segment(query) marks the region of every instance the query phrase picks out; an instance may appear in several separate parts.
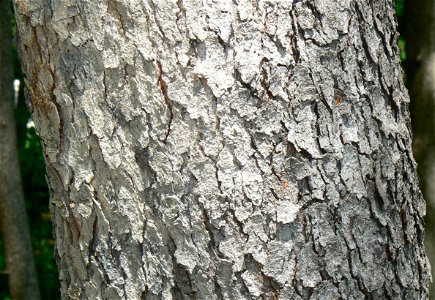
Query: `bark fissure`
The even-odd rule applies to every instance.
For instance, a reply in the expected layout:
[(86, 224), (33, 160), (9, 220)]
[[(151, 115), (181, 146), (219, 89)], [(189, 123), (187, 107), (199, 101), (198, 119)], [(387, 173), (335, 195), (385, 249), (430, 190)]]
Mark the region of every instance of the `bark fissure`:
[(164, 98), (165, 103), (168, 108), (169, 114), (169, 118), (167, 126), (167, 130), (163, 142), (166, 144), (168, 136), (169, 136), (171, 130), (171, 126), (173, 118), (173, 112), (172, 103), (168, 96), (167, 89), (167, 85), (165, 81), (162, 76), (163, 76), (162, 66), (160, 61), (157, 61), (158, 71), (159, 71), (158, 76), (158, 84)]

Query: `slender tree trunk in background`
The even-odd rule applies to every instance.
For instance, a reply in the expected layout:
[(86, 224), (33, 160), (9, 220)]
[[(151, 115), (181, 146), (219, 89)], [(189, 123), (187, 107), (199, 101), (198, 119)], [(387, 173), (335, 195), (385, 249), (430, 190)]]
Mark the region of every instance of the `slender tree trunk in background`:
[(395, 17), (391, 1), (254, 1), (90, 1), (15, 0), (21, 52), (35, 123), (44, 145), (63, 297), (74, 299), (376, 299), (427, 299), (429, 268), (424, 249), (424, 202), (417, 185), (416, 166), (412, 156), (407, 95), (399, 66)]
[(7, 0), (0, 0), (0, 42), (0, 158), (0, 222), (4, 246), (6, 266), (8, 275), (10, 293), (13, 299), (39, 299), (39, 291), (31, 243), (29, 227), (26, 213), (18, 158), (13, 98), (13, 73), (12, 40), (9, 23), (11, 19), (11, 2)]
[[(406, 62), (407, 84), (409, 90), (411, 101), (411, 110), (414, 138), (414, 147), (415, 158), (418, 164), (418, 170), (423, 194), (428, 204), (428, 214), (426, 218), (428, 224), (429, 224), (426, 244), (429, 258), (433, 264), (435, 261), (435, 158), (435, 109), (435, 2), (426, 0), (414, 0), (412, 1), (405, 1), (405, 28), (406, 48), (407, 58)], [(435, 296), (435, 284), (431, 284), (431, 294)], [(431, 276), (435, 275), (433, 268)]]

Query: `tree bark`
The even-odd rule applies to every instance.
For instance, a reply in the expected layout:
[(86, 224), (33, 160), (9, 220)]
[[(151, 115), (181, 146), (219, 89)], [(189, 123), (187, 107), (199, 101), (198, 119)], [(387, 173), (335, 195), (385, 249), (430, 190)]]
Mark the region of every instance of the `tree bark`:
[(22, 61), (27, 80), (34, 120), (44, 145), (63, 297), (74, 299), (385, 299), (427, 299), (430, 267), (423, 247), (425, 205), (417, 184), (416, 165), (412, 157), (407, 94), (399, 65), (395, 16), (391, 1), (185, 1), (85, 1), (15, 0)]
[(0, 120), (0, 224), (4, 246), (6, 269), (8, 276), (9, 292), (13, 299), (39, 299), (39, 291), (27, 218), (18, 159), (13, 96), (13, 73), (12, 38), (9, 23), (12, 17), (11, 12), (11, 2), (7, 0), (0, 0), (0, 19), (4, 23), (0, 28)]
[[(418, 164), (418, 171), (420, 179), (422, 192), (428, 204), (428, 213), (426, 219), (428, 231), (426, 245), (429, 258), (433, 264), (435, 260), (435, 162), (435, 137), (434, 133), (435, 127), (435, 18), (435, 4), (433, 1), (421, 0), (415, 1), (405, 1), (405, 28), (406, 48), (407, 58), (406, 62), (407, 82), (411, 100), (411, 112), (414, 137), (413, 135), (414, 142), (413, 147), (416, 160)], [(432, 284), (430, 288), (431, 294), (435, 295), (435, 284)], [(432, 269), (432, 277), (435, 275)]]

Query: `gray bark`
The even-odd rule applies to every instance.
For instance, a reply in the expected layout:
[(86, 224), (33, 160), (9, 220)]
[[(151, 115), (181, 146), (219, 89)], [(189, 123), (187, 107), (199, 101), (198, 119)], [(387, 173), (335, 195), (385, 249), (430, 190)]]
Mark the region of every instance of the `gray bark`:
[(11, 12), (11, 2), (7, 0), (0, 0), (0, 19), (3, 23), (0, 27), (0, 140), (0, 225), (4, 247), (4, 251), (9, 290), (12, 299), (39, 299), (39, 290), (34, 261), (25, 205), (18, 159), (13, 96), (13, 73), (12, 38), (9, 23), (12, 17)]
[[(433, 1), (421, 0), (415, 1), (405, 1), (405, 32), (407, 60), (406, 59), (407, 82), (411, 99), (411, 112), (414, 137), (413, 135), (414, 142), (413, 147), (416, 160), (418, 164), (418, 171), (420, 179), (422, 192), (428, 204), (428, 213), (426, 219), (428, 226), (426, 246), (429, 258), (432, 264), (435, 262), (435, 154), (435, 137), (434, 133), (435, 129), (435, 4)], [(432, 283), (430, 289), (431, 295), (435, 295), (435, 284)], [(431, 277), (435, 276), (433, 269)]]
[(425, 205), (417, 185), (416, 165), (412, 157), (407, 94), (401, 79), (394, 12), (391, 1), (213, 1), (84, 1), (15, 0), (22, 60), (26, 74), (34, 120), (44, 145), (63, 297), (74, 299), (380, 299), (426, 299), (428, 291), (429, 267), (423, 244)]

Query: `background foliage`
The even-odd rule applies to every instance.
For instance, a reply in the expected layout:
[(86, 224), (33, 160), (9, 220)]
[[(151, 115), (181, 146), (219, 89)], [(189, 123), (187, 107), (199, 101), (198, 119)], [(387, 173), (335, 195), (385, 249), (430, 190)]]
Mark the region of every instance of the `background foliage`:
[[(21, 90), (16, 111), (17, 130), (21, 173), (23, 181), (27, 209), (32, 237), (32, 242), (35, 258), (42, 299), (60, 299), (58, 274), (57, 267), (54, 260), (54, 243), (48, 203), (49, 196), (47, 184), (45, 178), (45, 171), (44, 160), (40, 143), (34, 128), (27, 126), (30, 117), (25, 104), (23, 92)], [(4, 300), (10, 299), (7, 287), (7, 278), (4, 273), (5, 265), (4, 261), (2, 241), (0, 237), (0, 299)], [(396, 0), (396, 8), (399, 24), (399, 32), (402, 32), (404, 7), (403, 0)], [(23, 82), (23, 76), (20, 66), (16, 49), (14, 45), (13, 50), (15, 54), (14, 67), (16, 78)], [(399, 42), (402, 62), (406, 61), (405, 44), (405, 40), (400, 36)], [(15, 26), (13, 19), (10, 23), (12, 33), (14, 32)]]

